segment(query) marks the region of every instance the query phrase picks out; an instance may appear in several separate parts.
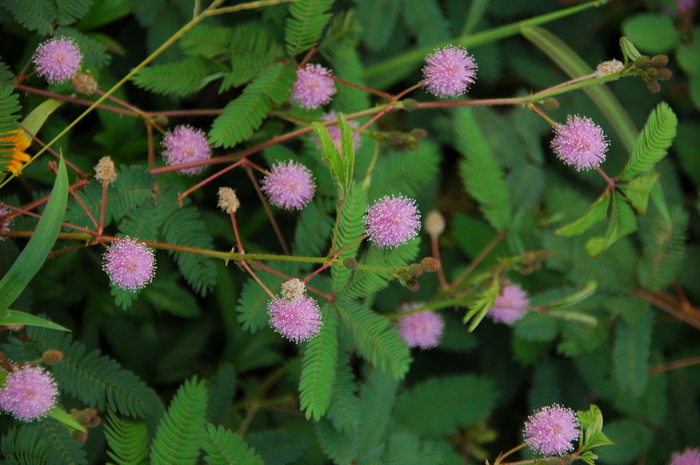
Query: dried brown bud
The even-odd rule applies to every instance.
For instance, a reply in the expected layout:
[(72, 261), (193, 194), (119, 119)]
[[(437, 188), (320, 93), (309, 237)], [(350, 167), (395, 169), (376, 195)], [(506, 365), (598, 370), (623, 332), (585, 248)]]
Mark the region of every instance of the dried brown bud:
[(405, 286), (410, 290), (414, 292), (419, 290), (420, 287), (420, 283), (416, 280), (414, 279), (410, 279), (405, 281)]
[(42, 356), (40, 362), (47, 364), (55, 364), (60, 362), (63, 360), (64, 356), (62, 352), (58, 350), (47, 350)]
[(95, 178), (102, 183), (107, 185), (111, 184), (116, 180), (117, 176), (114, 164), (110, 156), (105, 156), (100, 159), (98, 163), (95, 167)]
[(666, 81), (672, 79), (673, 75), (672, 71), (667, 68), (662, 68), (658, 70), (658, 74), (657, 79), (662, 81)]
[(417, 278), (423, 275), (424, 271), (420, 265), (415, 263), (410, 265), (409, 266), (409, 271), (411, 275), (413, 278)]
[(226, 213), (231, 214), (236, 212), (240, 206), (240, 202), (236, 194), (236, 191), (228, 187), (220, 187), (218, 191), (218, 207), (222, 209)]
[(294, 278), (289, 280), (282, 284), (282, 293), (284, 300), (292, 302), (297, 300), (303, 296), (305, 292), (305, 285), (300, 279)]
[(71, 435), (73, 440), (79, 443), (83, 443), (87, 441), (88, 437), (88, 434), (84, 432), (76, 430), (74, 430)]
[(96, 81), (92, 75), (88, 74), (80, 73), (82, 74), (76, 74), (72, 79), (72, 83), (74, 88), (77, 92), (82, 94), (91, 95), (96, 92), (98, 86)]
[(424, 271), (429, 272), (434, 272), (438, 271), (441, 267), (441, 262), (433, 257), (426, 257), (421, 260), (420, 265)]
[(657, 93), (660, 92), (661, 88), (660, 83), (659, 85), (658, 81), (652, 80), (654, 81), (648, 81), (646, 82), (648, 90), (653, 93)]
[(417, 139), (424, 139), (428, 134), (426, 130), (421, 128), (415, 128), (411, 130), (410, 134)]

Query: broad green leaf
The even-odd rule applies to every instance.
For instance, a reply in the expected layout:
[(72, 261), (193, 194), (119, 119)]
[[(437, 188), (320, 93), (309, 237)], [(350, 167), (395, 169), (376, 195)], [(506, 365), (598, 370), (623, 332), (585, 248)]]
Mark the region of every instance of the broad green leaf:
[(680, 34), (676, 28), (672, 19), (669, 15), (645, 13), (627, 19), (622, 26), (623, 32), (638, 48), (644, 52), (656, 54), (665, 53), (673, 49), (680, 39)]
[(60, 100), (52, 99), (47, 99), (31, 111), (31, 113), (25, 117), (21, 124), (26, 131), (33, 135), (37, 135), (49, 116), (65, 102)]
[(7, 309), (0, 313), (0, 325), (16, 325), (39, 326), (57, 330), (70, 332), (71, 330), (47, 320), (28, 313), (9, 309)]
[(66, 207), (68, 192), (68, 180), (65, 162), (61, 156), (57, 176), (49, 200), (33, 234), (27, 245), (18, 258), (0, 282), (0, 310), (6, 310), (19, 296), (34, 276), (38, 272), (52, 248), (58, 236)]

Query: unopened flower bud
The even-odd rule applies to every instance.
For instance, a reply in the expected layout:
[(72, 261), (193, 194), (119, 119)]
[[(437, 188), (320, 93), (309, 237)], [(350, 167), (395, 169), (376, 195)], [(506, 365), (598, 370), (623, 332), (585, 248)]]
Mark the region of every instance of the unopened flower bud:
[(412, 99), (404, 99), (403, 102), (403, 106), (405, 110), (410, 111), (414, 110), (418, 108), (418, 103), (416, 100)]
[(110, 156), (105, 156), (100, 159), (98, 163), (95, 167), (95, 178), (99, 181), (104, 184), (112, 184), (116, 180), (117, 176), (114, 164)]
[(673, 76), (673, 74), (671, 70), (667, 68), (662, 68), (658, 70), (657, 80), (666, 81), (671, 79)]
[(666, 55), (656, 55), (651, 58), (650, 63), (652, 67), (661, 68), (665, 67), (668, 63), (669, 59)]
[(410, 134), (417, 139), (424, 139), (428, 134), (426, 130), (421, 128), (413, 128), (415, 129), (411, 130)]
[(655, 93), (656, 93), (660, 92), (661, 88), (660, 84), (655, 80), (651, 80), (653, 81), (647, 81), (647, 87), (650, 92)]
[(88, 439), (88, 434), (84, 432), (78, 430), (74, 430), (71, 435), (73, 440), (79, 443), (83, 443), (87, 441)]
[(427, 214), (425, 221), (425, 228), (430, 236), (440, 236), (444, 232), (445, 226), (445, 220), (443, 216), (440, 212), (436, 210), (432, 210)]
[(62, 361), (64, 356), (62, 352), (58, 350), (47, 350), (42, 356), (40, 362), (47, 364), (54, 364), (58, 363)]
[(408, 289), (414, 292), (419, 290), (420, 286), (420, 284), (417, 280), (413, 279), (405, 280), (405, 284)]
[(218, 207), (222, 209), (226, 213), (231, 214), (236, 212), (240, 206), (240, 202), (236, 194), (236, 191), (228, 187), (220, 187), (218, 191)]
[(651, 65), (651, 61), (649, 57), (645, 55), (641, 56), (635, 60), (634, 64), (636, 68), (642, 69), (646, 69), (647, 68)]
[(296, 301), (304, 296), (305, 290), (306, 289), (304, 284), (300, 279), (294, 278), (289, 280), (282, 284), (282, 293), (284, 300), (292, 302)]
[(98, 86), (96, 81), (93, 76), (89, 74), (80, 73), (75, 75), (72, 79), (72, 83), (74, 88), (77, 92), (82, 94), (91, 95), (96, 92)]
[(400, 144), (404, 141), (404, 134), (399, 131), (391, 131), (388, 135), (388, 142), (393, 145)]
[(434, 272), (438, 271), (441, 267), (441, 262), (437, 259), (433, 257), (426, 257), (421, 260), (420, 265), (424, 271), (429, 272)]
[(544, 99), (543, 104), (544, 108), (551, 111), (559, 109), (559, 101), (555, 98), (552, 97)]
[(642, 78), (645, 80), (654, 80), (658, 77), (659, 73), (659, 69), (655, 68), (651, 67), (653, 68), (649, 68), (642, 73)]
[(75, 420), (82, 425), (86, 426), (92, 422), (94, 422), (94, 418), (98, 416), (98, 411), (95, 407), (91, 407), (78, 411), (72, 409), (72, 415)]
[(424, 271), (420, 265), (415, 263), (410, 265), (409, 266), (409, 271), (411, 275), (413, 278), (417, 278), (423, 275)]
[(347, 258), (343, 260), (343, 266), (350, 270), (356, 270), (358, 266), (358, 263), (356, 259), (352, 258)]
[(596, 76), (599, 77), (609, 76), (618, 73), (623, 70), (624, 66), (623, 63), (618, 60), (613, 59), (608, 61), (601, 62), (596, 69)]

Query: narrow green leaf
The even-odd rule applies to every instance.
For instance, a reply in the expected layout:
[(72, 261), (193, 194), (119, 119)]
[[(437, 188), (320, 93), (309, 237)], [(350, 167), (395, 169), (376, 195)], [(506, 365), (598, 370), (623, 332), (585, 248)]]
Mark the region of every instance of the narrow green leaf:
[(48, 413), (48, 416), (64, 424), (71, 428), (87, 433), (87, 431), (84, 426), (77, 422), (73, 417), (58, 406), (54, 406)]
[(57, 330), (70, 332), (71, 330), (47, 320), (28, 313), (9, 309), (5, 309), (0, 315), (0, 325), (15, 325), (38, 326)]
[(349, 186), (345, 174), (342, 157), (338, 152), (326, 126), (316, 122), (312, 124), (312, 128), (321, 146), (323, 156), (330, 170), (331, 175), (338, 190), (339, 198), (344, 199), (346, 194), (349, 190)]
[(678, 123), (676, 115), (665, 102), (660, 102), (650, 114), (642, 130), (636, 140), (630, 159), (619, 177), (623, 180), (631, 179), (638, 173), (642, 173), (651, 170), (659, 161), (665, 157), (675, 137)]
[(0, 282), (0, 310), (6, 310), (18, 297), (41, 267), (52, 248), (58, 236), (66, 207), (68, 192), (68, 180), (65, 162), (61, 156), (56, 180), (46, 207), (29, 242), (18, 258)]
[(52, 99), (47, 99), (40, 104), (27, 115), (21, 123), (24, 129), (33, 135), (37, 135), (39, 131), (49, 116), (65, 102), (60, 100)]
[(632, 207), (641, 214), (646, 214), (647, 210), (648, 202), (651, 191), (658, 179), (660, 175), (654, 172), (636, 176), (626, 183), (621, 185), (620, 189), (626, 197)]
[(596, 224), (606, 218), (610, 201), (610, 193), (606, 190), (589, 208), (583, 216), (576, 220), (556, 230), (555, 233), (561, 236), (572, 236), (581, 235)]
[(635, 231), (637, 227), (636, 221), (636, 217), (631, 207), (619, 193), (615, 193), (612, 200), (611, 211), (611, 218), (605, 237), (595, 237), (587, 241), (585, 247), (588, 254), (592, 257), (597, 257), (621, 238)]
[(500, 287), (499, 280), (493, 277), (490, 285), (469, 305), (469, 309), (463, 318), (463, 323), (465, 324), (469, 323), (468, 329), (470, 332), (474, 330), (486, 315), (491, 307), (493, 306), (500, 292)]

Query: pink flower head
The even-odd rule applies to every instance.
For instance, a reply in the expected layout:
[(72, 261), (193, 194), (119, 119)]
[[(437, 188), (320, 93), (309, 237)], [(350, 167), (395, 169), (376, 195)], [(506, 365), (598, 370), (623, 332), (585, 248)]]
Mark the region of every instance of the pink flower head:
[(494, 322), (499, 322), (507, 324), (511, 324), (523, 317), (529, 304), (527, 293), (517, 284), (507, 284), (501, 291), (494, 304), (487, 314), (492, 318)]
[(575, 412), (568, 408), (553, 404), (552, 406), (544, 407), (531, 414), (525, 424), (524, 436), (525, 442), (532, 451), (545, 457), (554, 456), (561, 456), (573, 450), (572, 442), (579, 438), (579, 424)]
[[(12, 220), (6, 221), (5, 218), (9, 216), (12, 212), (11, 210), (4, 207), (0, 207), (0, 231), (6, 232), (10, 230), (10, 227), (12, 223)], [(0, 236), (0, 241), (4, 240), (6, 236)]]
[[(204, 132), (187, 125), (180, 125), (173, 130), (167, 132), (161, 144), (167, 149), (161, 152), (162, 155), (169, 165), (179, 164), (189, 162), (205, 160), (211, 158), (211, 148)], [(198, 174), (204, 170), (204, 166), (180, 169), (180, 173), (191, 175)]]
[(0, 408), (20, 420), (29, 421), (46, 416), (48, 411), (55, 405), (58, 390), (51, 374), (40, 367), (36, 366), (24, 365), (7, 374), (4, 385), (0, 391)]
[(307, 109), (315, 109), (330, 102), (332, 97), (337, 92), (334, 83), (330, 76), (332, 76), (332, 72), (318, 64), (306, 66), (297, 70), (297, 79), (293, 85), (292, 96), (292, 100), (301, 107)]
[[(399, 317), (397, 325), (399, 334), (406, 344), (410, 347), (418, 347), (424, 350), (427, 349), (437, 347), (442, 336), (445, 324), (441, 316), (437, 313), (431, 310), (420, 311), (422, 312), (409, 313)], [(411, 303), (401, 306), (399, 312), (406, 312), (423, 306), (422, 302), (420, 303)]]
[(314, 337), (319, 331), (322, 324), (322, 319), (319, 307), (315, 300), (305, 295), (293, 301), (285, 300), (281, 299), (277, 300), (273, 300), (268, 303), (268, 312), (270, 316), (270, 324), (276, 332), (295, 343), (306, 341)]
[(551, 143), (551, 146), (558, 158), (568, 165), (574, 165), (578, 171), (594, 168), (601, 164), (605, 159), (605, 154), (608, 148), (609, 144), (601, 127), (597, 125), (589, 118), (569, 115), (566, 124), (554, 128), (555, 136)]
[(467, 50), (461, 47), (451, 45), (442, 49), (438, 49), (426, 57), (426, 65), (423, 69), (423, 73), (425, 81), (425, 86), (429, 92), (438, 97), (448, 97), (460, 95), (466, 92), (475, 81), (476, 76), (477, 66), (472, 56), (468, 54)]
[(151, 282), (155, 274), (156, 263), (153, 250), (141, 243), (127, 237), (116, 239), (103, 255), (103, 269), (109, 276), (112, 283), (118, 287), (132, 292), (141, 289)]
[(417, 235), (421, 225), (420, 220), (420, 214), (414, 200), (400, 195), (401, 196), (386, 196), (378, 200), (368, 208), (364, 217), (365, 231), (369, 238), (376, 246), (393, 248), (404, 244), (409, 240)]
[(77, 73), (81, 66), (83, 57), (77, 45), (73, 39), (63, 37), (49, 39), (38, 46), (35, 53), (34, 60), (38, 75), (44, 77), (49, 84), (64, 82), (70, 79)]
[(681, 452), (677, 452), (672, 455), (669, 465), (700, 465), (700, 449), (692, 449), (688, 448)]
[(292, 160), (285, 162), (280, 162), (274, 165), (262, 181), (262, 189), (272, 204), (280, 208), (288, 210), (299, 210), (305, 207), (313, 197), (315, 190), (315, 185), (311, 171), (304, 166)]
[[(340, 153), (342, 153), (341, 130), (337, 125), (331, 125), (326, 127), (336, 149)], [(334, 112), (330, 112), (324, 114), (321, 118), (322, 121), (332, 121), (338, 119), (338, 114)], [(355, 151), (359, 148), (361, 140), (359, 134), (353, 134), (353, 144)], [(349, 126), (354, 129), (358, 128), (358, 124), (356, 120), (348, 121)], [(314, 134), (313, 139), (318, 149), (321, 150), (321, 145)]]

